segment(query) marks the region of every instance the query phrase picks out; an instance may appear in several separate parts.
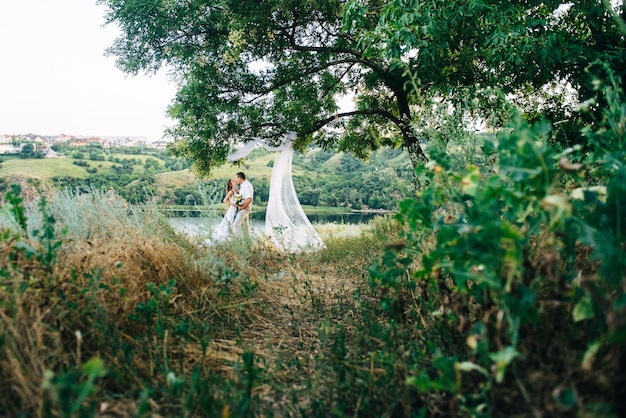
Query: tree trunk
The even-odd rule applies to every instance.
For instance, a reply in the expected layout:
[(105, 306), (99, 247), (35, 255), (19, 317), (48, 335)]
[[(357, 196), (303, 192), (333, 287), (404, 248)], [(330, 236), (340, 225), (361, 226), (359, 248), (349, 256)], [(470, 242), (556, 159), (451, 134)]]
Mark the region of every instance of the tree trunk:
[(419, 191), (422, 187), (416, 175), (415, 170), (420, 164), (427, 163), (428, 159), (419, 143), (419, 141), (415, 134), (411, 125), (411, 113), (406, 93), (402, 90), (398, 88), (395, 92), (399, 112), (402, 123), (400, 127), (403, 138), (404, 147), (408, 153), (414, 170), (413, 173), (415, 190)]
[(419, 142), (415, 135), (411, 132), (412, 133), (403, 133), (404, 145), (409, 155), (413, 168), (413, 176), (415, 191), (419, 191), (422, 187), (416, 174), (416, 168), (421, 164), (427, 163), (428, 159), (419, 143)]

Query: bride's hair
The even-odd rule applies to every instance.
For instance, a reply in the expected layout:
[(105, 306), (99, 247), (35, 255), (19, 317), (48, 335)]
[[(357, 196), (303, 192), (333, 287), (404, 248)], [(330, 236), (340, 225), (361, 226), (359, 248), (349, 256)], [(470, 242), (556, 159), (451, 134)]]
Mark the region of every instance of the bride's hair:
[(230, 192), (233, 188), (233, 183), (231, 179), (229, 179), (226, 184), (227, 192)]

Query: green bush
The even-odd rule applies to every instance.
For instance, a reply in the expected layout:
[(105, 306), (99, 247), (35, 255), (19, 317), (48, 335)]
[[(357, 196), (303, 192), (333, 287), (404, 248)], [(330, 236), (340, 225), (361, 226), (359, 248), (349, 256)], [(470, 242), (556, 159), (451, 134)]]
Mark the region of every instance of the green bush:
[[(381, 262), (372, 268), (373, 285), (380, 298), (381, 308), (387, 313), (390, 329), (401, 330), (424, 344), (409, 344), (415, 352), (405, 362), (407, 388), (414, 389), (429, 411), (439, 410), (441, 415), (490, 416), (537, 414), (539, 410), (554, 415), (573, 413), (590, 415), (609, 410), (607, 417), (625, 413), (619, 401), (624, 395), (624, 364), (622, 358), (609, 353), (625, 352), (626, 322), (622, 320), (626, 309), (626, 258), (618, 256), (626, 247), (626, 180), (625, 101), (623, 92), (607, 67), (595, 63), (605, 71), (605, 78), (596, 80), (596, 99), (608, 102), (601, 118), (582, 131), (592, 151), (583, 155), (578, 146), (558, 153), (550, 144), (551, 126), (546, 121), (530, 126), (517, 117), (510, 129), (485, 143), (484, 152), (496, 161), (492, 168), (469, 165), (462, 174), (450, 170), (445, 153), (416, 172), (422, 184), (428, 185), (417, 198), (402, 201), (397, 219), (406, 227), (403, 245), (388, 249)], [(405, 413), (413, 407), (407, 403)]]

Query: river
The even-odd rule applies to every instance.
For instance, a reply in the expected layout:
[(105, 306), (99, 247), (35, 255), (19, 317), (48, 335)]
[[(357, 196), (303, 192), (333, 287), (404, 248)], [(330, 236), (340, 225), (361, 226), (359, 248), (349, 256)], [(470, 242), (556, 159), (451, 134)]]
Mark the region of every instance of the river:
[[(358, 236), (361, 231), (369, 227), (369, 222), (375, 218), (383, 215), (377, 213), (347, 212), (349, 213), (331, 214), (306, 214), (314, 227), (323, 239), (331, 235), (336, 236)], [(168, 219), (174, 229), (190, 237), (208, 237), (215, 226), (220, 222), (222, 218), (217, 216), (202, 216), (198, 217), (172, 217)], [(264, 231), (265, 219), (265, 211), (252, 211), (250, 219), (250, 227), (253, 236), (262, 234)]]

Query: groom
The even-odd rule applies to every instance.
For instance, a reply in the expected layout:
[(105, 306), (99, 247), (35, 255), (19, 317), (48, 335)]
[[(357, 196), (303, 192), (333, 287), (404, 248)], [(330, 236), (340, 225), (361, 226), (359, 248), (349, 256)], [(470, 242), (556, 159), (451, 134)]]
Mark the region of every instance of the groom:
[(254, 195), (254, 189), (251, 183), (247, 180), (245, 174), (239, 171), (236, 175), (236, 181), (239, 186), (239, 192), (242, 196), (242, 201), (237, 207), (237, 212), (233, 227), (234, 234), (237, 236), (241, 236), (245, 229), (246, 236), (249, 236), (249, 216)]

